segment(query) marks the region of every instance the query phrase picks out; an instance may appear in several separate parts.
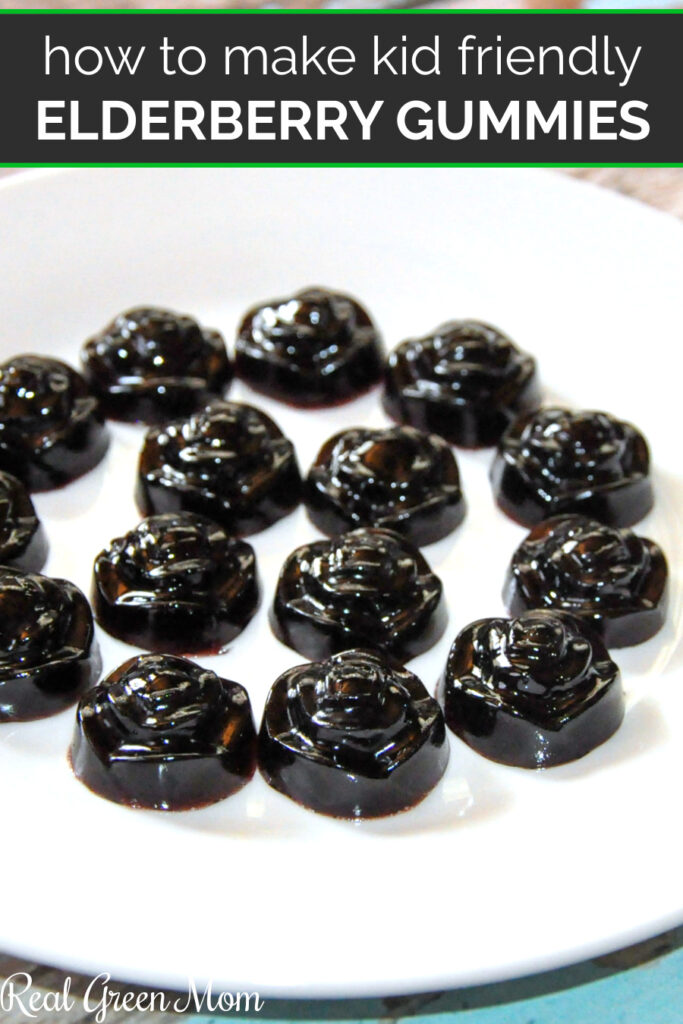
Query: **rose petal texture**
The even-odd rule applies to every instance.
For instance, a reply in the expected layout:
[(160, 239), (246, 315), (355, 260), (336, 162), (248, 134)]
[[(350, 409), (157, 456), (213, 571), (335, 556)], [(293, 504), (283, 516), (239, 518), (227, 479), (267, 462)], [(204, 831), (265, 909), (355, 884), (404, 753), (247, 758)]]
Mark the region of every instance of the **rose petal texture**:
[(209, 804), (230, 796), (250, 780), (255, 769), (256, 736), (249, 698), (243, 687), (183, 658), (150, 654), (129, 659), (81, 700), (69, 757), (76, 777), (100, 796), (127, 805), (163, 810), (184, 810)]
[(495, 497), (502, 510), (521, 524), (531, 526), (556, 514), (575, 513), (590, 516), (612, 526), (629, 526), (641, 519), (652, 508), (653, 496), (649, 473), (649, 450), (644, 437), (635, 427), (604, 412), (572, 412), (563, 408), (549, 408), (519, 417), (502, 436), (491, 470), (491, 478)]
[(361, 646), (385, 651), (400, 660), (406, 660), (431, 647), (443, 633), (447, 617), (441, 582), (417, 549), (394, 531), (362, 528), (334, 538), (301, 546), (290, 555), (281, 570), (270, 615), (271, 628), (281, 641), (310, 658), (323, 658), (350, 647)]
[(305, 499), (311, 520), (325, 534), (334, 535), (356, 527), (377, 527), (395, 530), (417, 545), (428, 544), (449, 534), (463, 520), (465, 508), (456, 461), (448, 445), (439, 438), (408, 427), (397, 427), (386, 429), (352, 428), (336, 434), (323, 445), (308, 475), (305, 487)]
[(148, 431), (140, 457), (136, 499), (142, 514), (189, 511), (204, 515), (216, 521), (231, 534), (246, 535), (262, 530), (292, 511), (300, 502), (302, 483), (293, 445), (266, 414), (246, 404), (216, 401), (194, 416)]
[(8, 567), (0, 567), (0, 722), (33, 720), (55, 714), (74, 703), (98, 677), (101, 665), (90, 608), (84, 595), (70, 582)]
[(493, 326), (474, 320), (454, 320), (443, 324), (429, 335), (404, 341), (390, 353), (385, 368), (383, 402), (386, 411), (395, 420), (441, 436), (451, 443), (465, 447), (480, 447), (495, 444), (516, 415), (538, 407), (539, 397), (535, 359), (519, 350), (509, 337)]
[(626, 529), (615, 529), (583, 516), (560, 516), (541, 523), (531, 531), (513, 555), (504, 590), (504, 594), (510, 614), (515, 615), (529, 608), (552, 608), (573, 614), (589, 623), (609, 647), (631, 646), (651, 638), (665, 623), (668, 598), (668, 570), (665, 556), (657, 544)]
[(36, 514), (35, 509), (26, 489), (20, 480), (10, 474), (0, 471), (0, 564), (10, 566), (32, 572), (40, 572), (47, 558), (48, 546), (46, 534)]
[(97, 557), (94, 564), (93, 605), (98, 622), (110, 633), (127, 642), (148, 650), (171, 653), (218, 653), (242, 632), (258, 608), (259, 591), (254, 550), (246, 542), (229, 537), (220, 525), (192, 512), (159, 514), (148, 518), (127, 534), (114, 540)]
[(351, 296), (318, 287), (309, 287), (288, 297), (270, 300), (249, 310), (241, 323), (235, 345), (235, 365), (237, 375), (247, 381), (257, 391), (301, 407), (324, 406), (347, 401), (366, 391), (381, 378), (383, 355), (381, 338), (367, 311)]
[(259, 762), (262, 773), (271, 786), (305, 806), (322, 813), (345, 818), (368, 818), (395, 813), (414, 805), (428, 793), (443, 775), (448, 759), (448, 744), (443, 717), (439, 706), (416, 676), (384, 656), (368, 650), (356, 649), (337, 653), (326, 661), (297, 666), (284, 673), (272, 686), (267, 700), (259, 737)]
[(512, 619), (493, 618), (477, 620), (460, 632), (452, 647), (436, 693), (443, 704), (448, 727), (479, 753), (501, 763), (526, 768), (550, 767), (580, 758), (613, 735), (623, 719), (624, 703), (619, 670), (596, 633), (582, 621), (561, 611), (533, 610)]
[(17, 477), (32, 491), (43, 491), (59, 487), (86, 473), (101, 461), (108, 447), (109, 438), (96, 398), (91, 395), (84, 379), (72, 368), (59, 360), (35, 355), (21, 355), (0, 364), (0, 468)]
[(139, 307), (122, 312), (100, 333), (86, 342), (81, 353), (83, 372), (105, 415), (114, 419), (155, 424), (189, 414), (203, 408), (211, 398), (220, 395), (231, 379), (232, 373), (223, 337), (217, 331), (204, 329), (192, 317), (156, 307)]

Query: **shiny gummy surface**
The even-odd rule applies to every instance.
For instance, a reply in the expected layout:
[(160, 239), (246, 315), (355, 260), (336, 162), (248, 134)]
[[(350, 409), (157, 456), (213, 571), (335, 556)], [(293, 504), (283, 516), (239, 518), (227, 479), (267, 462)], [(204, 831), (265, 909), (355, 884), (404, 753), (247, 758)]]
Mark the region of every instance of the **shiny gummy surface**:
[(142, 514), (187, 511), (205, 515), (219, 523), (232, 534), (250, 534), (263, 529), (289, 513), (298, 505), (301, 495), (301, 478), (293, 446), (270, 417), (252, 406), (240, 403), (216, 401), (192, 416), (149, 431), (145, 438), (140, 456), (136, 495), (137, 503)]
[(421, 800), (443, 775), (448, 759), (448, 743), (441, 709), (414, 674), (372, 651), (355, 649), (337, 653), (327, 660), (294, 667), (275, 680), (267, 699), (259, 737), (259, 760), (261, 771), (271, 786), (307, 807), (337, 817), (360, 819), (388, 815), (404, 810)]
[(66, 363), (50, 357), (33, 355), (19, 355), (0, 364), (0, 468), (16, 476), (32, 491), (49, 490), (64, 485), (88, 472), (102, 459), (108, 447), (109, 439), (97, 401), (89, 392), (84, 379)]
[(416, 548), (391, 530), (360, 528), (327, 541), (314, 542), (297, 548), (284, 563), (278, 581), (270, 618), (274, 634), (290, 647), (313, 659), (323, 658), (352, 646), (364, 646), (382, 650), (403, 661), (430, 648), (442, 634), (447, 619), (442, 583)]
[(459, 633), (450, 651), (438, 691), (450, 729), (479, 753), (501, 763), (527, 768), (545, 768), (579, 759), (614, 734), (624, 716), (624, 702), (619, 670), (594, 632), (579, 620), (563, 612), (531, 610), (514, 619), (491, 618), (475, 621)]
[(626, 529), (620, 530), (581, 516), (560, 516), (544, 522), (535, 527), (515, 551), (508, 571), (505, 593), (510, 614), (517, 614), (526, 609), (543, 607), (568, 612), (586, 621), (599, 633), (608, 647), (632, 646), (651, 638), (664, 625), (668, 603), (668, 568), (664, 554), (657, 544)]
[(303, 407), (333, 405), (356, 397), (380, 380), (383, 354), (380, 336), (367, 311), (352, 297), (320, 287), (310, 287), (284, 298), (274, 299), (250, 309), (242, 319), (235, 345), (235, 364), (237, 374), (255, 389), (269, 396)]
[(0, 567), (0, 723), (37, 719), (58, 713), (76, 701), (82, 692), (96, 680), (101, 664), (89, 606), (83, 594), (71, 582), (7, 567)]
[(98, 621), (108, 632), (133, 645), (162, 653), (218, 653), (239, 635), (255, 613), (260, 598), (254, 549), (246, 542), (228, 537), (224, 529), (207, 518), (187, 512), (158, 514), (148, 518), (123, 536), (115, 539), (95, 559), (93, 585), (93, 607)]
[(451, 443), (465, 447), (480, 447), (495, 444), (506, 427), (521, 413), (535, 408), (540, 402), (534, 357), (520, 351), (508, 336), (491, 325), (475, 320), (454, 320), (445, 323), (428, 335), (404, 341), (391, 351), (385, 367), (383, 401), (387, 413), (396, 420), (442, 436)]
[(351, 428), (333, 436), (325, 442), (308, 474), (305, 486), (305, 500), (311, 520), (323, 533), (334, 535), (356, 527), (377, 527), (395, 530), (417, 545), (432, 543), (450, 533), (464, 519), (465, 507), (457, 464), (449, 446), (439, 438), (408, 427), (396, 427), (387, 429)]
[(151, 653), (128, 660), (83, 698), (79, 706), (70, 755), (75, 776), (97, 794), (119, 803), (162, 810), (182, 810), (209, 804), (231, 795), (249, 781), (255, 769), (255, 732), (248, 695), (243, 687), (185, 659)]
[(34, 506), (26, 489), (20, 480), (8, 473), (0, 471), (0, 564), (7, 565), (33, 572), (39, 572), (43, 567), (47, 557), (48, 545), (46, 533), (36, 514)]
[(577, 513), (591, 516), (611, 526), (629, 526), (640, 520), (653, 505), (648, 444), (642, 434), (632, 425), (603, 412), (584, 411), (574, 412), (559, 407), (545, 408), (518, 418), (503, 435), (491, 468), (491, 479), (496, 500), (502, 509), (516, 521), (529, 526), (556, 514)]
[(193, 317), (156, 307), (137, 307), (121, 313), (101, 332), (85, 342), (81, 355), (84, 374), (105, 415), (111, 418), (136, 422), (159, 423), (200, 410), (212, 397), (218, 397), (230, 381), (232, 373), (223, 337), (217, 331), (204, 329)]

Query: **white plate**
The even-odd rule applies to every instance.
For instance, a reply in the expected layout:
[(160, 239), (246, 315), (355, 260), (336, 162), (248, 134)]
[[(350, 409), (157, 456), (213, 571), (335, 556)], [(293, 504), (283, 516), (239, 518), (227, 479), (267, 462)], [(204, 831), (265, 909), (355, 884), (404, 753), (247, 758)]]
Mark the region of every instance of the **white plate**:
[[(640, 528), (665, 546), (674, 575), (670, 619), (661, 635), (639, 648), (618, 653), (629, 701), (626, 720), (615, 738), (579, 762), (539, 774), (490, 764), (454, 738), (445, 779), (420, 807), (393, 819), (357, 825), (325, 819), (298, 807), (256, 779), (237, 796), (203, 811), (177, 814), (132, 811), (97, 798), (74, 780), (64, 760), (74, 718), (71, 711), (41, 723), (0, 726), (0, 786), (2, 809), (0, 948), (64, 967), (183, 988), (188, 977), (229, 989), (300, 997), (398, 993), (494, 980), (559, 965), (628, 943), (683, 919), (679, 794), (683, 727), (681, 543), (675, 532), (683, 491), (679, 476), (682, 228), (673, 221), (632, 202), (551, 173), (524, 170), (105, 170), (21, 175), (0, 188), (1, 356), (29, 350), (76, 359), (81, 341), (122, 308), (147, 301), (190, 312), (230, 335), (247, 304), (314, 282), (348, 289), (367, 303), (391, 344), (453, 316), (476, 316), (496, 322), (538, 357), (547, 396), (633, 419), (649, 437), (656, 462), (657, 507)], [(446, 637), (411, 665), (432, 689), (455, 633), (473, 618), (502, 613), (501, 586), (508, 558), (524, 533), (494, 508), (486, 475), (491, 452), (459, 455), (469, 511), (463, 527), (425, 552), (445, 583), (451, 615)], [(141, 430), (117, 426), (107, 462), (80, 482), (35, 500), (52, 540), (48, 572), (69, 577), (87, 591), (93, 556), (107, 541), (137, 522), (131, 491)], [(302, 659), (270, 636), (265, 616), (279, 565), (291, 548), (315, 535), (302, 510), (254, 539), (266, 594), (259, 616), (213, 667), (247, 685), (258, 717), (273, 678)], [(350, 423), (385, 423), (376, 393), (332, 411), (302, 412), (259, 399), (237, 385), (230, 394), (262, 405), (295, 441), (306, 468), (324, 437)], [(101, 635), (106, 671), (132, 650)]]

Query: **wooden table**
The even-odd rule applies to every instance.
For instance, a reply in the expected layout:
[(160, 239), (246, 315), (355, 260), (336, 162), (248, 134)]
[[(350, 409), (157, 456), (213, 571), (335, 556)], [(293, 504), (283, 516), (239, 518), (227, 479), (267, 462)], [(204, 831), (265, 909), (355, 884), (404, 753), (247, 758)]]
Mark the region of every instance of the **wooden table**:
[[(628, 168), (577, 168), (557, 173), (566, 173), (624, 193), (683, 219), (683, 169), (675, 168), (649, 169)], [(26, 972), (32, 976), (34, 990), (62, 991), (66, 975), (60, 971), (0, 954), (0, 983), (14, 972)], [(641, 962), (649, 957), (653, 943), (666, 946), (667, 938), (658, 937), (599, 961), (625, 966)], [(153, 1013), (135, 1014), (111, 1012), (107, 1016), (107, 1024), (168, 1024), (179, 1019), (175, 1014)], [(93, 1020), (76, 1007), (68, 1014), (52, 1014), (38, 1018), (42, 1024), (84, 1024)], [(384, 1008), (376, 1011), (385, 1019), (411, 1012), (411, 999), (395, 1000), (373, 1001)], [(73, 994), (76, 998), (85, 991), (90, 979), (71, 974)], [(17, 1011), (2, 1015), (3, 1024), (27, 1024), (27, 1018)], [(415, 997), (412, 1002), (420, 1006), (419, 1000), (436, 997)], [(125, 991), (138, 991), (132, 986), (120, 986)], [(21, 173), (12, 171), (0, 173)]]

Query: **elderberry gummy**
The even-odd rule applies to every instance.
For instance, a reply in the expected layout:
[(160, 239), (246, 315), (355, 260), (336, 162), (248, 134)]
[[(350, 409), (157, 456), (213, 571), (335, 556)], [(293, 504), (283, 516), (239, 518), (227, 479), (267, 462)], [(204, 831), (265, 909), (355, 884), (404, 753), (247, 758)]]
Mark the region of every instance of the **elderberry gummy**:
[(101, 664), (94, 632), (92, 614), (86, 598), (76, 586), (70, 582), (8, 567), (0, 567), (0, 722), (37, 719), (56, 714), (75, 702), (97, 679)]
[(335, 654), (326, 661), (302, 665), (288, 670), (274, 683), (267, 700), (259, 737), (259, 762), (262, 773), (271, 786), (301, 804), (316, 811), (341, 818), (371, 818), (400, 812), (421, 801), (442, 777), (448, 760), (448, 742), (441, 709), (414, 674), (373, 651), (356, 649)]
[(247, 404), (217, 401), (190, 417), (147, 432), (140, 457), (136, 494), (138, 506), (143, 515), (167, 512), (189, 511), (204, 515), (220, 524), (231, 534), (246, 535), (262, 530), (292, 511), (300, 503), (302, 483), (293, 445), (266, 414)]
[(136, 807), (170, 811), (192, 809), (224, 799), (243, 787), (255, 773), (256, 735), (248, 694), (240, 684), (219, 677), (213, 672), (183, 658), (148, 653), (128, 660), (85, 696), (79, 705), (70, 755), (74, 775), (92, 791), (112, 801)]
[(156, 307), (139, 307), (122, 312), (103, 331), (86, 342), (81, 353), (84, 374), (105, 415), (113, 419), (154, 424), (190, 414), (205, 406), (212, 397), (220, 396), (231, 379), (232, 373), (223, 337), (216, 331), (203, 328), (192, 317)]
[(648, 447), (644, 437), (634, 426), (603, 412), (572, 412), (563, 408), (545, 408), (518, 418), (503, 434), (491, 470), (491, 477), (494, 493), (499, 506), (512, 518), (524, 525), (531, 526), (554, 515), (576, 513), (589, 516), (612, 526), (629, 526), (640, 520), (651, 509), (653, 502)]
[(33, 572), (40, 572), (47, 558), (48, 545), (45, 532), (36, 514), (34, 506), (26, 489), (20, 480), (8, 473), (0, 471), (0, 564), (14, 567)]
[(510, 614), (516, 615), (529, 608), (548, 608), (568, 612), (588, 622), (601, 636), (608, 647), (620, 647), (638, 644), (652, 637), (663, 626), (666, 616), (668, 571), (665, 556), (657, 544), (628, 530), (609, 527), (583, 516), (568, 515), (552, 518), (536, 526), (519, 546), (513, 556), (505, 585), (505, 596)]
[(526, 768), (548, 767), (578, 759), (608, 739), (619, 727), (625, 711), (619, 669), (610, 658), (602, 641), (587, 624), (563, 612), (533, 609), (514, 619), (490, 618), (475, 621), (461, 631), (453, 644), (437, 691), (449, 728), (481, 755), (501, 763)]
[(83, 377), (68, 365), (56, 359), (34, 355), (20, 355), (0, 365), (0, 468), (19, 478), (30, 491), (43, 491), (59, 487), (86, 473), (101, 461), (108, 447), (108, 435), (96, 398), (91, 394)]
[(387, 652), (399, 660), (405, 661), (430, 648), (443, 633), (447, 619), (442, 585), (419, 550), (398, 534), (384, 529), (360, 528), (329, 540), (318, 541), (298, 547), (286, 560), (280, 574), (270, 615), (271, 628), (281, 641), (309, 658), (319, 659), (351, 647), (366, 647)]
[(97, 557), (94, 564), (93, 605), (97, 619), (108, 632), (122, 640), (148, 650), (170, 653), (217, 653), (243, 630), (256, 611), (259, 594), (254, 550), (246, 542), (229, 537), (220, 525), (193, 513), (181, 512), (155, 515), (144, 520), (133, 530), (111, 542)]
[(395, 530), (417, 545), (429, 544), (451, 532), (463, 519), (465, 508), (456, 461), (449, 446), (439, 438), (408, 427), (396, 427), (387, 429), (353, 428), (342, 431), (325, 442), (308, 474), (305, 486), (305, 500), (311, 520), (324, 534), (333, 535), (358, 526), (374, 526)]
[(518, 414), (536, 408), (539, 402), (535, 359), (518, 349), (508, 336), (494, 327), (476, 320), (455, 320), (445, 323), (427, 336), (403, 341), (389, 355), (385, 369), (383, 401), (385, 410), (394, 419), (440, 436), (453, 444), (465, 447), (477, 447), (495, 444), (504, 430)]
[(249, 309), (240, 326), (235, 344), (235, 373), (257, 391), (297, 406), (327, 406), (347, 401), (367, 390), (381, 378), (383, 357), (381, 338), (367, 311), (352, 296), (318, 287), (310, 287), (287, 297), (274, 299)]

